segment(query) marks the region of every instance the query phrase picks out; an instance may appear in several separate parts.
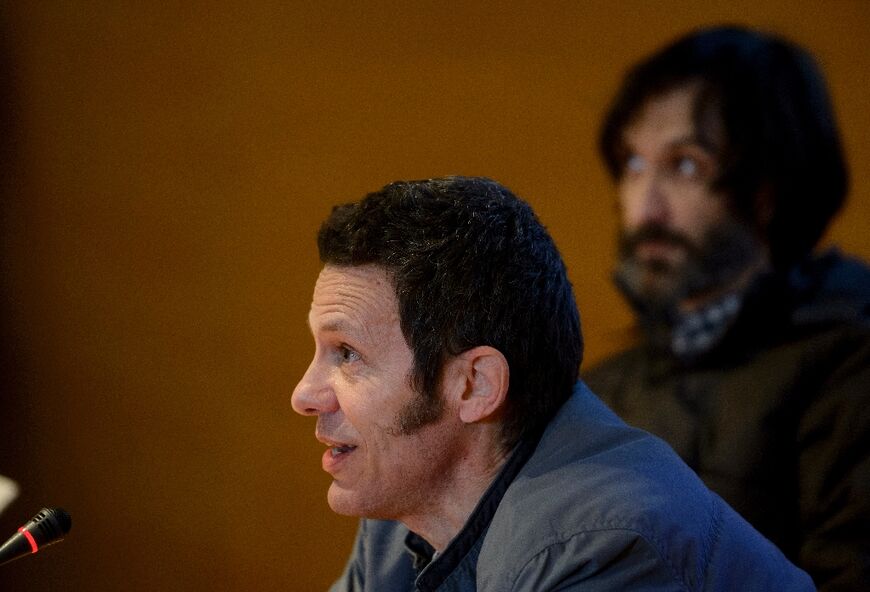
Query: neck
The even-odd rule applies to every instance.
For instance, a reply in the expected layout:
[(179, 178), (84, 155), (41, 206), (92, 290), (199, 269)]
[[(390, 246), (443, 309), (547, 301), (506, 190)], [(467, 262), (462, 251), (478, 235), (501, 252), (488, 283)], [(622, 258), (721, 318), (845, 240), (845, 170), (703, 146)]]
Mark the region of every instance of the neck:
[[(404, 516), (399, 519), (404, 525), (427, 541), (440, 554), (463, 528), (477, 505), (504, 465), (509, 453), (502, 450), (498, 438), (489, 438), (479, 434), (465, 449), (465, 454), (461, 454), (452, 470), (441, 480), (437, 490), (428, 492), (430, 503), (426, 504), (425, 511)], [(490, 451), (482, 455), (480, 451)]]

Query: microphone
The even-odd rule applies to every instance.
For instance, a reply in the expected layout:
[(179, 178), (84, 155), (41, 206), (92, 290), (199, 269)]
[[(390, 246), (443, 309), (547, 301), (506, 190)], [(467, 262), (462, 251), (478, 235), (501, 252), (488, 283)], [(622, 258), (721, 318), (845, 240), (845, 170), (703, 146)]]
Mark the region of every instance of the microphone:
[(0, 566), (22, 556), (35, 553), (41, 548), (59, 541), (67, 534), (71, 526), (71, 518), (67, 512), (60, 508), (43, 508), (0, 547)]

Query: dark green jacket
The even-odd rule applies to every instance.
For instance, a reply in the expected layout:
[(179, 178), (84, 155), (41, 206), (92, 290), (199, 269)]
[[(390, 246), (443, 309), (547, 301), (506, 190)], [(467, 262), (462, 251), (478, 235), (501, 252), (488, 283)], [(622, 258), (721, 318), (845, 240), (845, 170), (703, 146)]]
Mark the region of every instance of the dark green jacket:
[(622, 419), (666, 439), (712, 489), (812, 575), (821, 590), (870, 590), (870, 270), (863, 264), (830, 252), (785, 276), (763, 277), (748, 295), (736, 324), (714, 350), (693, 360), (681, 360), (649, 345), (642, 345), (613, 357), (583, 375), (590, 386)]

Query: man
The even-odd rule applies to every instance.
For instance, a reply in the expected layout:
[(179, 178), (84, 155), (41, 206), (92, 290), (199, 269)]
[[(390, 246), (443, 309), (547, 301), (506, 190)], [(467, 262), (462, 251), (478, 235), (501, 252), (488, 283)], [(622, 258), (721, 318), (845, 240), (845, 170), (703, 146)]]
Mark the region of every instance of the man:
[(336, 208), (320, 230), (318, 242), (323, 267), (315, 286), (309, 321), (315, 344), (314, 359), (292, 395), (293, 410), (317, 418), (315, 436), (326, 445), (322, 467), (333, 477), (327, 500), (335, 512), (362, 517), (354, 552), (334, 591), (371, 591), (724, 590), (812, 590), (811, 580), (706, 487), (662, 441), (622, 423), (581, 383), (575, 387), (583, 346), (573, 292), (555, 245), (527, 205), (493, 180), (455, 177), (392, 184), (356, 203)]
[(583, 374), (589, 385), (623, 420), (666, 439), (703, 480), (813, 577), (822, 590), (865, 590), (870, 578), (870, 270), (864, 264), (831, 251), (816, 255), (812, 250), (845, 199), (847, 172), (824, 80), (807, 52), (782, 39), (740, 28), (727, 27), (700, 31), (681, 39), (630, 70), (605, 119), (600, 140), (604, 159), (617, 184), (622, 225), (616, 283), (636, 311), (643, 337), (640, 344)]

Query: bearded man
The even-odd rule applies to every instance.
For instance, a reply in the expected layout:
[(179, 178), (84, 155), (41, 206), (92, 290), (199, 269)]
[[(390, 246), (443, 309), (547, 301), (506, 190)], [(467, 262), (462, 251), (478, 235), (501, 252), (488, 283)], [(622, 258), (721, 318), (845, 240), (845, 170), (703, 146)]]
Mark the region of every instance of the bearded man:
[(641, 342), (583, 374), (586, 381), (625, 421), (665, 438), (709, 486), (812, 575), (821, 590), (864, 590), (870, 579), (870, 271), (865, 264), (832, 250), (817, 254), (814, 249), (847, 194), (847, 171), (824, 79), (808, 52), (781, 38), (741, 28), (721, 27), (691, 33), (630, 70), (603, 123), (600, 144), (603, 158), (617, 185), (621, 221), (620, 256), (614, 280), (636, 312)]

